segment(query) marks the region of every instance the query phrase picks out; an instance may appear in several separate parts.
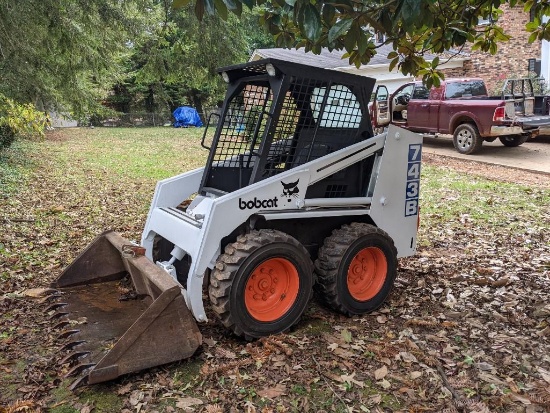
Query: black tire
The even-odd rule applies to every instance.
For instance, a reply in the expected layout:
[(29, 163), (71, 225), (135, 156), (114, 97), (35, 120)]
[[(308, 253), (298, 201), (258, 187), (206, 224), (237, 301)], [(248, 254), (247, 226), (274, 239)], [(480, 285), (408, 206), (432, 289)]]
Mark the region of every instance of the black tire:
[(483, 141), (475, 124), (469, 123), (464, 123), (459, 125), (458, 125), (454, 132), (453, 137), (453, 144), (455, 148), (459, 153), (467, 155), (477, 152), (481, 149)]
[(521, 145), (526, 142), (529, 138), (529, 136), (527, 135), (505, 135), (507, 136), (503, 136), (499, 137), (499, 139), (504, 146), (509, 147), (516, 147)]
[(286, 331), (299, 321), (308, 304), (312, 294), (313, 276), (313, 266), (307, 250), (294, 237), (279, 231), (266, 229), (252, 232), (238, 237), (237, 241), (227, 246), (224, 253), (219, 256), (214, 270), (210, 278), (209, 295), (213, 310), (221, 321), (223, 325), (237, 335), (249, 340)]
[(323, 303), (336, 310), (348, 316), (367, 313), (375, 310), (383, 304), (391, 291), (397, 274), (397, 251), (392, 240), (386, 232), (372, 225), (361, 223), (352, 223), (333, 231), (332, 235), (326, 238), (323, 245), (319, 250), (318, 258), (315, 262), (315, 271), (317, 278), (315, 289), (316, 294)]

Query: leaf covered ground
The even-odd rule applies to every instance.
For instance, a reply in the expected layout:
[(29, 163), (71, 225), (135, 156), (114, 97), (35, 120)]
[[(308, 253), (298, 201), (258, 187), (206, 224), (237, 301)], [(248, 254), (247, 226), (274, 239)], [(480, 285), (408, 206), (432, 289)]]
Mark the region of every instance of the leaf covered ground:
[(346, 318), (312, 301), (302, 321), (289, 333), (248, 343), (228, 334), (213, 318), (209, 324), (200, 326), (205, 343), (191, 359), (123, 377), (109, 383), (68, 391), (54, 330), (45, 309), (44, 291), (63, 269), (98, 233), (111, 228), (132, 240), (139, 240), (156, 180), (200, 166), (206, 155), (199, 145), (201, 130), (149, 129), (72, 129), (50, 133), (44, 142), (22, 142), (0, 155), (0, 282), (0, 411), (101, 412), (305, 412), (550, 412), (550, 177), (428, 155), (424, 157), (419, 246), (416, 256), (400, 260), (399, 275), (389, 300), (378, 312), (362, 317)]

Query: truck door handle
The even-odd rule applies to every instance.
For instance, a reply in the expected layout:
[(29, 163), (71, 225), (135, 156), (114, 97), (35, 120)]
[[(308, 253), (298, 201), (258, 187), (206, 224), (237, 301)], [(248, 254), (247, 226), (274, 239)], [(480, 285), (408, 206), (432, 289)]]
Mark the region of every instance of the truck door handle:
[(421, 104), (420, 107), (423, 108), (428, 108), (429, 106), (429, 104)]

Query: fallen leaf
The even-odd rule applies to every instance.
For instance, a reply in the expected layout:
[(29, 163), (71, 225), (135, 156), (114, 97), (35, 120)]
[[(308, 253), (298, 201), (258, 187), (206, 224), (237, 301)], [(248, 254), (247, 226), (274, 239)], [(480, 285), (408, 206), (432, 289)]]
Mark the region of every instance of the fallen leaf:
[(365, 387), (364, 386), (364, 382), (363, 381), (359, 381), (355, 379), (355, 372), (354, 372), (350, 375), (341, 375), (341, 378), (343, 382), (356, 384), (357, 385), (361, 388)]
[(391, 383), (385, 379), (377, 383), (383, 388), (387, 390), (388, 389), (391, 387)]
[(375, 369), (374, 376), (376, 380), (380, 380), (382, 379), (388, 374), (388, 370), (386, 366), (384, 364), (382, 367), (376, 370)]
[(40, 298), (49, 295), (57, 290), (50, 288), (32, 288), (23, 291), (23, 295), (27, 297), (36, 298)]
[(352, 333), (347, 329), (343, 329), (341, 332), (341, 334), (343, 341), (347, 343), (351, 343), (352, 341)]
[(95, 406), (87, 404), (80, 409), (80, 413), (91, 413)]
[(195, 398), (188, 397), (186, 398), (181, 398), (177, 399), (175, 406), (180, 409), (186, 409), (192, 407), (192, 406), (201, 405), (203, 404), (202, 400)]
[(132, 383), (128, 383), (117, 390), (117, 394), (120, 395), (124, 395), (129, 393), (131, 389), (133, 384)]
[(547, 371), (540, 367), (537, 367), (537, 369), (542, 378), (549, 384), (550, 384), (550, 372)]
[(261, 397), (272, 399), (286, 394), (286, 386), (283, 384), (278, 384), (274, 387), (269, 388), (265, 388), (259, 391), (258, 394)]
[(383, 315), (379, 315), (381, 316), (377, 316), (376, 319), (378, 323), (383, 324), (387, 322), (387, 317)]
[(410, 378), (413, 380), (422, 376), (422, 372), (420, 371), (414, 371), (410, 373)]
[(520, 402), (525, 405), (530, 405), (531, 403), (531, 401), (526, 397), (520, 395), (516, 393), (510, 393), (509, 396), (513, 401), (517, 401)]

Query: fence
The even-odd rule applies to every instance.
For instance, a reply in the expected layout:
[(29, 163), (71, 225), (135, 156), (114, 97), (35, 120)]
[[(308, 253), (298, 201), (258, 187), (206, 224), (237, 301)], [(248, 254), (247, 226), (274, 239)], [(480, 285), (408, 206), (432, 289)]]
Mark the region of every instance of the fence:
[[(90, 121), (91, 125), (95, 126), (114, 127), (146, 127), (167, 126), (171, 126), (174, 121), (172, 114), (167, 112), (156, 112), (152, 113), (146, 112), (136, 112), (132, 113), (123, 113), (116, 116), (100, 119), (97, 118)], [(219, 108), (208, 108), (203, 111), (205, 112), (199, 114), (204, 124), (206, 124), (208, 118), (212, 112), (219, 112)], [(218, 117), (213, 116), (211, 120), (211, 124), (216, 124)]]

